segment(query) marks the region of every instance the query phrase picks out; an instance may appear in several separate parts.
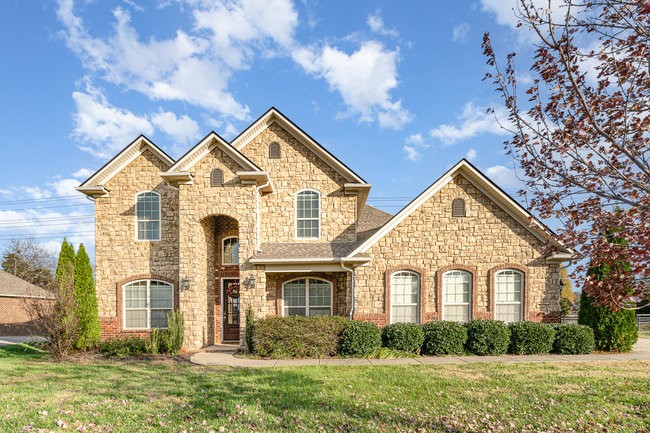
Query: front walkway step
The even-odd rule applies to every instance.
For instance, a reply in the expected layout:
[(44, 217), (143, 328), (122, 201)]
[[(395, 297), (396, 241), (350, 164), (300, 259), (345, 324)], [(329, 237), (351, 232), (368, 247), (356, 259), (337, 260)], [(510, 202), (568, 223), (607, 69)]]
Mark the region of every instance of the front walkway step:
[(233, 354), (241, 350), (245, 350), (244, 346), (241, 346), (237, 344), (217, 344), (208, 346), (203, 349), (204, 352), (213, 353), (224, 353)]

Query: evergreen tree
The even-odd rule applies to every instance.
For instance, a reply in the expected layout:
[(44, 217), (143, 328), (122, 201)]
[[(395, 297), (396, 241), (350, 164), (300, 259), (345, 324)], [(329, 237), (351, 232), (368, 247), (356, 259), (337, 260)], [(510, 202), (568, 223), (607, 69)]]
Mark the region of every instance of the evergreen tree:
[(75, 254), (74, 247), (64, 238), (59, 255), (58, 260), (55, 276), (56, 281), (58, 285), (65, 284), (68, 280), (67, 276), (73, 272), (75, 263)]
[(79, 320), (79, 332), (76, 347), (82, 349), (91, 347), (99, 343), (100, 333), (100, 324), (98, 314), (98, 308), (95, 285), (92, 269), (89, 258), (82, 243), (77, 253), (75, 261), (74, 276), (74, 281), (75, 295), (77, 302), (77, 309), (76, 314)]

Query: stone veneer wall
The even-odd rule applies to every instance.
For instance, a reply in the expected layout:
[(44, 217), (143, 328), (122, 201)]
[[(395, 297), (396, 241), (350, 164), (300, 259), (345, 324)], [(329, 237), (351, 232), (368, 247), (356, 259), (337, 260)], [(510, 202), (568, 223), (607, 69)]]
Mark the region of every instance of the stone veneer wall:
[[(147, 332), (122, 331), (121, 283), (133, 278), (155, 275), (176, 282), (178, 277), (178, 192), (164, 182), (159, 173), (169, 167), (151, 151), (147, 150), (105, 184), (109, 196), (95, 199), (96, 239), (96, 278), (99, 314), (102, 325), (102, 337), (113, 337), (127, 332), (145, 336)], [(161, 241), (137, 241), (135, 231), (135, 197), (137, 193), (148, 190), (158, 192), (161, 197)], [(178, 287), (175, 283), (174, 288), (177, 293)]]
[[(242, 149), (242, 153), (265, 171), (269, 172), (274, 186), (274, 192), (263, 197), (261, 209), (264, 223), (262, 227), (262, 242), (295, 242), (295, 193), (302, 189), (311, 188), (319, 191), (321, 195), (321, 238), (315, 242), (346, 242), (355, 241), (356, 197), (344, 194), (343, 185), (347, 183), (345, 179), (278, 124), (275, 122)], [(280, 144), (280, 159), (269, 159), (269, 144), (275, 141)], [(300, 240), (300, 242), (309, 242), (312, 240)]]
[[(555, 314), (559, 309), (559, 266), (546, 264), (539, 251), (541, 242), (460, 174), (367, 251), (374, 257), (369, 265), (356, 269), (356, 305), (355, 318), (372, 321), (382, 325), (389, 322), (390, 306), (386, 295), (389, 291), (390, 274), (400, 269), (413, 270), (421, 274), (421, 284), (423, 291), (421, 322), (440, 319), (440, 279), (443, 273), (452, 269), (467, 269), (473, 272), (474, 280), (472, 314), (473, 318), (494, 318), (494, 310), (492, 299), (493, 284), (490, 280), (497, 268), (516, 267), (526, 270), (525, 293), (525, 319), (542, 321), (545, 306)], [(466, 217), (451, 217), (451, 201), (459, 196), (466, 202)]]

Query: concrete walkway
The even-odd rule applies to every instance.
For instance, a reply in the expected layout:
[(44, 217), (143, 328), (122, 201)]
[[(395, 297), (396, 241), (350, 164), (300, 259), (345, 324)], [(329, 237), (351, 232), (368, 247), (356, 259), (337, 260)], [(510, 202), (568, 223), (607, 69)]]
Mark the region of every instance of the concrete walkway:
[(233, 348), (212, 347), (210, 351), (201, 352), (192, 356), (190, 361), (196, 364), (212, 366), (251, 367), (269, 367), (315, 365), (400, 365), (409, 364), (413, 365), (432, 364), (456, 364), (490, 362), (522, 363), (531, 362), (582, 362), (605, 361), (624, 361), (639, 360), (650, 361), (650, 338), (640, 338), (630, 353), (620, 354), (563, 355), (520, 355), (484, 356), (462, 356), (426, 357), (391, 359), (368, 359), (344, 358), (270, 360), (242, 358), (233, 357)]
[(12, 344), (26, 343), (33, 342), (42, 342), (47, 341), (45, 338), (36, 336), (0, 336), (0, 346)]

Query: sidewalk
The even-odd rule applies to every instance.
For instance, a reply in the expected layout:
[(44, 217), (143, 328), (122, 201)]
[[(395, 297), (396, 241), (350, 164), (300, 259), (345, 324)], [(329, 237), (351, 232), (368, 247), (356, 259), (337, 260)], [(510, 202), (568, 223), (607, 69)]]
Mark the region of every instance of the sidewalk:
[(427, 357), (391, 359), (328, 358), (322, 359), (303, 359), (271, 360), (238, 358), (227, 352), (201, 352), (192, 356), (190, 361), (196, 364), (211, 366), (249, 367), (269, 367), (315, 365), (400, 365), (409, 364), (413, 365), (432, 364), (454, 364), (492, 362), (512, 362), (516, 363), (539, 362), (582, 362), (605, 361), (624, 361), (639, 360), (650, 361), (650, 338), (640, 338), (630, 353), (620, 354), (563, 355), (512, 355), (490, 356), (467, 356)]

